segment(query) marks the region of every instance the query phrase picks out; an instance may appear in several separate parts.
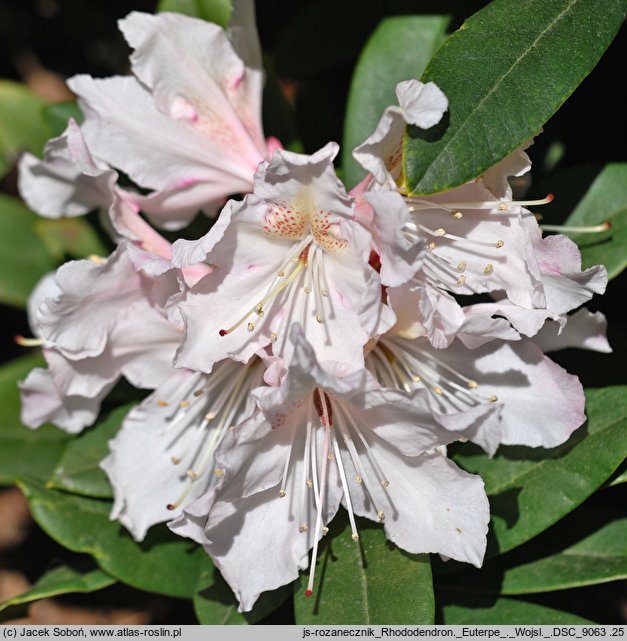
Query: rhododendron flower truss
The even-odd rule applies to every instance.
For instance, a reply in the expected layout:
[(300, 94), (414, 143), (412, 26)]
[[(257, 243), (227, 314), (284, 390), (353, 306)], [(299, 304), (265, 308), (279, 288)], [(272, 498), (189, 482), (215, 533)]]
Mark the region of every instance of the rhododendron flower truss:
[(267, 157), (279, 142), (264, 140), (261, 123), (262, 68), (256, 33), (252, 18), (253, 2), (235, 2), (233, 43), (221, 26), (172, 12), (153, 15), (134, 12), (118, 24), (134, 51), (130, 60), (135, 77), (116, 77), (97, 80), (85, 75), (72, 78), (68, 83), (77, 96), (86, 118), (82, 128), (89, 147), (97, 158), (124, 172), (139, 186), (157, 192), (142, 204), (151, 217), (165, 228), (176, 229), (185, 226), (199, 210), (213, 214), (229, 194), (250, 191), (254, 173), (260, 161)]
[[(480, 478), (463, 472), (434, 449), (453, 440), (456, 435), (434, 420), (423, 390), (410, 393), (382, 389), (364, 369), (347, 373), (346, 366), (328, 362), (326, 370), (317, 360), (313, 350), (295, 326), (291, 336), (296, 348), (284, 382), (279, 388), (268, 387), (255, 391), (260, 413), (225, 436), (215, 455), (215, 464), (224, 472), (223, 481), (189, 508), (170, 526), (177, 532), (202, 542), (237, 596), (244, 612), (251, 608), (262, 591), (274, 589), (298, 577), (298, 569), (306, 567), (308, 551), (313, 547), (307, 595), (312, 595), (319, 542), (341, 502), (347, 510), (354, 542), (359, 540), (355, 514), (382, 523), (389, 539), (408, 552), (436, 552), (480, 566), (485, 548), (489, 507)], [(477, 414), (471, 411), (467, 416), (440, 416), (442, 423), (472, 422)]]
[(290, 360), (293, 347), (289, 338), (289, 327), (298, 322), (321, 360), (339, 360), (355, 367), (363, 366), (362, 348), (370, 338), (388, 329), (394, 323), (394, 316), (389, 307), (381, 302), (381, 282), (378, 274), (368, 263), (372, 242), (370, 234), (354, 219), (353, 202), (336, 177), (332, 162), (337, 152), (337, 144), (331, 143), (311, 156), (277, 150), (271, 162), (262, 164), (255, 178), (255, 190), (240, 203), (229, 201), (215, 227), (197, 242), (176, 241), (173, 251), (173, 262), (180, 266), (204, 259), (215, 269), (190, 290), (181, 305), (187, 332), (177, 355), (177, 366), (208, 372), (214, 363), (226, 357), (246, 361), (258, 350), (271, 344), (274, 355)]
[(184, 370), (173, 370), (166, 380), (144, 402), (129, 413), (116, 437), (109, 444), (111, 452), (101, 465), (108, 475), (114, 490), (114, 504), (111, 516), (126, 526), (137, 540), (142, 540), (151, 525), (172, 519), (188, 504), (212, 487), (224, 472), (213, 464), (213, 453), (225, 434), (254, 414), (255, 405), (249, 391), (263, 384), (264, 365), (260, 357), (254, 357), (248, 365), (229, 360), (221, 362), (209, 376)]

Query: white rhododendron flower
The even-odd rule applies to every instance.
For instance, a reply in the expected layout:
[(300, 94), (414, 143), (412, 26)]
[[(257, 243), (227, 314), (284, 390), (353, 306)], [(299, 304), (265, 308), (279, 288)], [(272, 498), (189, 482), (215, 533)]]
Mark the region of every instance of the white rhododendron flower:
[[(341, 502), (348, 512), (353, 541), (359, 540), (355, 514), (382, 523), (389, 539), (408, 552), (436, 552), (480, 566), (485, 548), (489, 510), (481, 479), (462, 471), (434, 449), (455, 439), (454, 432), (445, 429), (433, 418), (423, 390), (408, 394), (380, 387), (364, 369), (349, 373), (343, 365), (327, 362), (333, 373), (319, 362), (297, 325), (291, 332), (295, 347), (286, 377), (281, 387), (260, 389), (255, 394), (261, 413), (238, 427), (224, 439), (214, 457), (223, 474), (223, 482), (190, 507), (172, 525), (173, 530), (202, 542), (241, 602), (241, 611), (250, 610), (261, 592), (276, 588), (297, 578), (299, 569), (307, 566), (307, 552), (313, 548), (307, 594), (312, 595), (318, 546)], [(209, 511), (205, 525), (198, 527), (198, 513)]]
[(217, 224), (206, 236), (195, 242), (179, 241), (174, 245), (174, 263), (184, 265), (204, 258), (214, 269), (187, 293), (181, 307), (187, 332), (177, 355), (177, 365), (200, 371), (208, 371), (218, 361), (229, 356), (245, 362), (258, 350), (271, 345), (274, 355), (290, 360), (293, 346), (289, 336), (289, 326), (298, 321), (321, 360), (340, 360), (356, 367), (363, 365), (362, 349), (371, 337), (388, 329), (395, 320), (390, 308), (381, 301), (381, 279), (369, 262), (372, 243), (371, 234), (355, 219), (353, 203), (336, 177), (332, 162), (339, 148), (331, 143), (311, 156), (277, 150), (270, 162), (263, 163), (256, 174), (254, 192), (240, 202), (230, 201), (222, 212)]

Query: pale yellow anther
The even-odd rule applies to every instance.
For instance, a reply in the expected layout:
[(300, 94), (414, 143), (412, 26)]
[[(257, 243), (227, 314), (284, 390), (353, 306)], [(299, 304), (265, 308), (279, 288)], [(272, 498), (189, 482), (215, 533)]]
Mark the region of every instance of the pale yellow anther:
[(254, 331), (255, 327), (255, 325), (251, 322), (250, 321), (247, 325), (247, 331), (251, 332)]
[(259, 304), (256, 309), (255, 311), (257, 315), (257, 316), (262, 317), (264, 314), (263, 306), (260, 304)]
[(213, 420), (216, 416), (216, 414), (210, 412), (205, 415), (205, 420), (209, 421)]
[(380, 511), (378, 512), (377, 513), (377, 518), (379, 522), (382, 522), (384, 520), (385, 516), (384, 512)]
[(499, 249), (503, 247), (504, 245), (504, 241), (500, 240), (498, 240), (495, 244), (496, 248)]
[(432, 242), (428, 245), (427, 249), (430, 251), (434, 250), (436, 246), (437, 245), (433, 242)]
[(308, 525), (305, 523), (300, 523), (299, 528), (299, 532), (304, 533), (308, 531)]
[(358, 542), (359, 540), (359, 535), (357, 533), (353, 533), (351, 537), (354, 542)]
[(311, 288), (309, 287), (304, 287), (303, 291), (304, 291), (305, 294), (309, 294), (311, 292)]
[(442, 389), (438, 386), (437, 386), (433, 388), (433, 392), (437, 395), (441, 395), (442, 393)]
[(490, 263), (488, 263), (485, 267), (483, 273), (486, 275), (488, 275), (492, 274), (493, 270), (493, 265)]
[(316, 313), (315, 318), (317, 322), (321, 324), (324, 322), (320, 313)]
[(171, 462), (175, 465), (176, 465), (180, 464), (181, 460), (181, 459), (175, 456), (172, 456), (171, 458)]
[(198, 473), (192, 469), (191, 468), (186, 471), (186, 476), (192, 480), (196, 480), (198, 477)]
[(157, 400), (157, 405), (160, 407), (167, 407), (169, 404), (169, 402), (165, 400)]
[(467, 382), (467, 384), (470, 389), (477, 389), (478, 387), (478, 385), (476, 381), (471, 381), (473, 380)]
[(322, 530), (322, 534), (324, 535), (328, 534), (329, 530), (329, 528), (327, 527), (323, 527)]
[(327, 297), (328, 296), (328, 292), (326, 288), (322, 288), (320, 291), (320, 293), (323, 297)]
[(501, 203), (498, 208), (499, 211), (507, 211), (509, 208), (507, 204), (505, 203)]
[(464, 261), (460, 261), (457, 266), (456, 269), (456, 271), (461, 272), (465, 270), (466, 266), (466, 262)]
[(189, 407), (190, 403), (188, 400), (184, 400), (179, 403), (179, 405), (182, 409), (183, 408)]
[(416, 375), (413, 375), (412, 377), (412, 381), (416, 383), (422, 382), (420, 376)]
[(202, 396), (205, 392), (205, 390), (201, 389), (194, 391), (193, 395), (196, 397), (198, 397)]
[(282, 490), (279, 491), (279, 497), (283, 498), (284, 496), (285, 498), (286, 494), (285, 490), (280, 489)]
[(312, 488), (313, 486), (313, 481), (311, 479), (307, 479), (306, 482), (306, 484), (308, 488)]
[(272, 332), (270, 337), (272, 342), (276, 342), (278, 338), (277, 334), (273, 332)]
[(454, 211), (456, 212), (452, 212), (452, 216), (457, 219), (461, 219), (463, 217), (463, 213), (460, 211)]
[(492, 395), (489, 399), (489, 402), (493, 403), (498, 401), (498, 397), (496, 395)]
[(387, 488), (389, 485), (389, 481), (386, 479), (385, 479), (381, 481), (381, 485), (385, 488)]
[(446, 230), (443, 228), (439, 228), (432, 233), (437, 236), (443, 236), (446, 234)]
[(364, 481), (360, 475), (356, 475), (355, 477), (355, 481), (360, 484), (361, 483)]
[(284, 277), (285, 276), (285, 272), (281, 270), (276, 274), (280, 277)]
[(223, 468), (215, 468), (214, 472), (217, 477), (223, 477), (225, 472)]
[(328, 454), (327, 458), (328, 458), (329, 461), (334, 461), (335, 459), (335, 458), (334, 454)]

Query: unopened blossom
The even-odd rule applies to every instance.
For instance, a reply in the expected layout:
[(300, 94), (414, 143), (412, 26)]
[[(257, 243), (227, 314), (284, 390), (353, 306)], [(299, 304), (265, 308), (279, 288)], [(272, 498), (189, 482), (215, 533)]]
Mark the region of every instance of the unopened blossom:
[(242, 0), (234, 4), (233, 22), (229, 34), (217, 25), (179, 14), (163, 13), (156, 15), (133, 12), (118, 24), (132, 49), (131, 64), (134, 76), (96, 79), (83, 75), (69, 79), (68, 84), (77, 95), (85, 118), (82, 128), (89, 147), (97, 158), (127, 174), (137, 185), (155, 191), (142, 205), (161, 226), (172, 229), (183, 228), (200, 209), (212, 215), (229, 194), (250, 192), (253, 175), (260, 161), (267, 157), (278, 143), (264, 140), (261, 122), (261, 99), (263, 76), (259, 47), (253, 19), (254, 3)]
[(326, 363), (334, 372), (320, 365), (311, 346), (295, 326), (291, 335), (296, 347), (284, 381), (280, 387), (267, 387), (254, 392), (261, 412), (226, 436), (215, 455), (216, 464), (224, 471), (223, 481), (191, 506), (171, 526), (175, 532), (201, 541), (240, 601), (240, 610), (249, 611), (262, 591), (271, 590), (291, 581), (307, 566), (309, 549), (313, 549), (306, 595), (313, 593), (318, 544), (341, 503), (347, 510), (354, 542), (359, 540), (355, 514), (383, 523), (388, 539), (411, 553), (436, 552), (480, 566), (484, 552), (488, 519), (488, 505), (481, 479), (462, 471), (434, 449), (456, 438), (433, 419), (422, 390), (409, 394), (381, 388), (364, 369), (351, 372), (342, 364)]
[(209, 233), (198, 241), (177, 241), (174, 246), (173, 262), (180, 266), (204, 260), (213, 266), (213, 271), (197, 283), (186, 295), (180, 306), (185, 322), (186, 333), (177, 355), (177, 366), (209, 372), (213, 364), (229, 356), (245, 362), (258, 350), (271, 345), (274, 355), (290, 361), (293, 346), (289, 338), (289, 327), (298, 322), (320, 359), (341, 361), (356, 367), (363, 366), (363, 347), (371, 337), (385, 331), (395, 320), (390, 308), (381, 302), (381, 281), (378, 273), (369, 263), (372, 237), (355, 218), (353, 202), (336, 176), (332, 162), (338, 150), (336, 143), (331, 143), (311, 156), (277, 150), (270, 162), (262, 163), (256, 175), (254, 191), (240, 202), (230, 201)]

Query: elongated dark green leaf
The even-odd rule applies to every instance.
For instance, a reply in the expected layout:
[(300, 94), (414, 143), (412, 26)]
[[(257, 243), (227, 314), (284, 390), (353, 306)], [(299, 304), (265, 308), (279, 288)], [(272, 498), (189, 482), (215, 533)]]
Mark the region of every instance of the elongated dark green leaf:
[(435, 81), (449, 98), (449, 112), (438, 126), (426, 132), (409, 128), (405, 140), (405, 171), (408, 189), (412, 194), (427, 194), (445, 190), (473, 179), (521, 144), (533, 137), (594, 67), (622, 24), (625, 8), (624, 0), (529, 0), (523, 3), (516, 0), (495, 0), (474, 15), (439, 49), (423, 76), (423, 81)]
[(22, 425), (20, 418), (20, 403), (17, 382), (25, 378), (31, 369), (44, 365), (43, 360), (39, 354), (29, 354), (0, 367), (0, 484), (12, 484), (18, 477), (31, 476), (46, 481), (64, 449), (68, 435), (60, 430), (51, 426), (44, 426), (36, 430), (32, 430)]
[(320, 552), (314, 594), (311, 598), (304, 595), (307, 577), (303, 576), (294, 596), (296, 624), (432, 624), (434, 615), (434, 602), (430, 563), (427, 555), (411, 555), (400, 550), (386, 540), (383, 528), (363, 519), (357, 519), (360, 539), (356, 544), (351, 538), (351, 530), (343, 510), (334, 520)]
[(201, 546), (171, 534), (165, 526), (152, 528), (145, 540), (140, 543), (134, 542), (129, 534), (117, 523), (109, 520), (110, 502), (65, 493), (49, 489), (34, 481), (23, 481), (18, 484), (28, 500), (33, 517), (43, 530), (56, 541), (70, 550), (92, 555), (103, 570), (120, 581), (143, 590), (175, 597), (192, 598), (196, 590), (200, 562), (205, 553)]
[(99, 464), (109, 452), (108, 441), (113, 438), (118, 431), (124, 418), (134, 404), (128, 404), (113, 411), (103, 420), (98, 421), (91, 429), (68, 443), (60, 460), (47, 483), (47, 487), (68, 491), (77, 494), (97, 498), (112, 498), (112, 493), (110, 485), (104, 472), (100, 469)]
[(50, 255), (55, 261), (60, 262), (67, 256), (74, 258), (84, 258), (93, 254), (101, 256), (108, 254), (108, 251), (86, 219), (82, 218), (64, 218), (52, 220), (40, 218), (34, 222), (33, 229), (44, 245)]
[(42, 598), (46, 598), (69, 593), (90, 593), (106, 588), (115, 583), (115, 579), (98, 569), (85, 572), (79, 572), (67, 566), (60, 566), (46, 573), (27, 591), (0, 604), (0, 612), (10, 606), (25, 604)]
[(351, 84), (344, 127), (344, 136), (342, 152), (342, 165), (345, 183), (349, 188), (358, 183), (366, 173), (352, 157), (352, 150), (366, 139), (374, 130), (386, 107), (397, 104), (395, 89), (397, 82), (421, 76), (432, 56), (442, 42), (449, 22), (448, 16), (405, 16), (388, 18), (382, 22), (370, 38), (359, 59)]
[(506, 598), (498, 599), (469, 599), (464, 605), (446, 605), (443, 609), (443, 623), (450, 625), (507, 625), (511, 624), (528, 625), (562, 625), (566, 624), (579, 625), (585, 625), (593, 622), (573, 614), (518, 600)]
[(237, 600), (224, 580), (209, 558), (205, 557), (201, 564), (197, 589), (193, 599), (195, 613), (200, 623), (207, 625), (230, 625), (253, 624), (264, 618), (285, 602), (292, 592), (291, 585), (284, 586), (276, 590), (262, 594), (252, 610), (247, 613), (239, 613)]
[(24, 306), (32, 289), (41, 277), (55, 267), (55, 263), (41, 239), (34, 231), (40, 219), (34, 213), (30, 212), (19, 199), (0, 194), (0, 249), (0, 302), (18, 306)]
[(60, 136), (66, 128), (70, 118), (73, 118), (78, 124), (82, 123), (83, 117), (76, 101), (69, 101), (65, 102), (55, 103), (46, 106), (43, 110), (43, 119), (49, 130), (49, 138)]
[(507, 570), (503, 577), (501, 593), (505, 595), (544, 592), (585, 586), (627, 578), (627, 518), (609, 524), (593, 534), (558, 554)]
[(566, 444), (550, 450), (534, 449), (522, 447), (503, 447), (492, 460), (475, 448), (465, 448), (466, 454), (453, 455), (456, 462), (469, 471), (480, 474), (484, 480), (490, 500), (492, 516), (492, 532), (495, 538), (488, 548), (488, 556), (507, 551), (534, 537), (574, 509), (604, 483), (623, 460), (627, 451), (627, 387), (611, 387), (586, 391), (588, 423), (572, 435)]
[(16, 161), (21, 152), (28, 151), (39, 154), (49, 136), (48, 129), (44, 122), (42, 112), (45, 103), (25, 86), (20, 84), (5, 80), (0, 80), (0, 177), (6, 174)]
[(581, 249), (583, 268), (603, 263), (607, 268), (610, 279), (619, 275), (627, 266), (627, 207), (627, 163), (616, 163), (607, 165), (598, 176), (582, 200), (564, 224), (570, 226), (592, 226), (607, 222), (611, 224), (611, 228), (605, 232), (590, 234), (570, 234)]
[(224, 27), (228, 25), (233, 9), (231, 0), (160, 0), (157, 7), (157, 11), (164, 12), (164, 11), (175, 12), (203, 19), (207, 21), (216, 23)]

